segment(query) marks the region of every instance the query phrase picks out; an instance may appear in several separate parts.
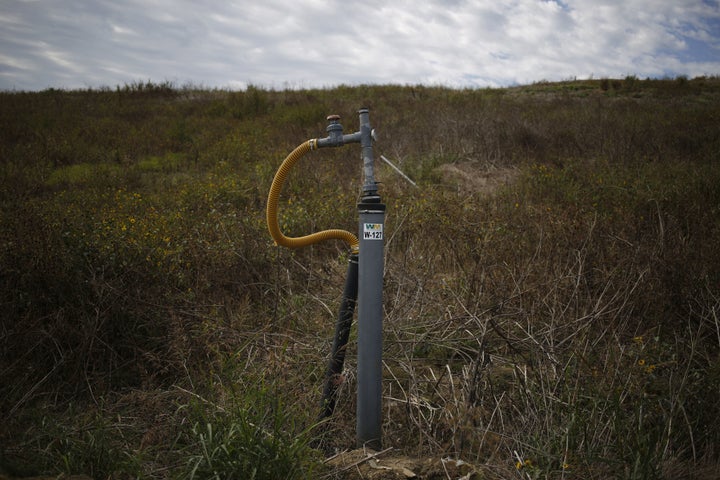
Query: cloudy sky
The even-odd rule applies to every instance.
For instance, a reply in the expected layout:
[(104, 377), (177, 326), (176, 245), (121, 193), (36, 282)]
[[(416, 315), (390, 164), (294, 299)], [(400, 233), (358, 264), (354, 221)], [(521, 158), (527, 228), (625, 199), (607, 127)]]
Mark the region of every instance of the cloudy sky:
[(383, 83), (444, 85), (453, 87), (500, 86), (571, 78), (696, 76), (720, 74), (720, 0), (362, 0), (23, 0), (0, 0), (0, 90), (37, 90), (51, 87), (68, 89), (122, 85), (140, 81), (165, 82), (211, 88), (243, 88), (250, 84), (274, 89), (328, 87), (340, 84)]

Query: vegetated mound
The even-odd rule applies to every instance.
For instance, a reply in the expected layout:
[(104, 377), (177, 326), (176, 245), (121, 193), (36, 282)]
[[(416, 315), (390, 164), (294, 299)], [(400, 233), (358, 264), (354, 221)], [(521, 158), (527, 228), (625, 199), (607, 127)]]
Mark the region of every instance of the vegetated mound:
[(461, 191), (474, 192), (487, 195), (491, 194), (501, 187), (511, 184), (517, 178), (518, 170), (514, 168), (503, 167), (497, 168), (487, 168), (477, 162), (468, 161), (468, 162), (449, 163), (441, 165), (437, 169), (443, 184), (455, 186)]

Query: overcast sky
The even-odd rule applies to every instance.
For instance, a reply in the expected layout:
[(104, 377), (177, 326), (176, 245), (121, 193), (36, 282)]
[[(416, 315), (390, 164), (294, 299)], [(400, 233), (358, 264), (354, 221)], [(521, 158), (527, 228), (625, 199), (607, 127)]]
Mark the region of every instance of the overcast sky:
[(506, 86), (544, 80), (635, 76), (648, 77), (720, 75), (720, 7), (719, 0), (365, 0), (361, 2), (337, 0), (0, 0), (0, 90), (27, 90), (113, 87), (140, 81), (166, 82), (210, 88), (243, 88), (250, 84), (273, 89), (325, 87), (369, 83), (423, 84), (462, 87)]

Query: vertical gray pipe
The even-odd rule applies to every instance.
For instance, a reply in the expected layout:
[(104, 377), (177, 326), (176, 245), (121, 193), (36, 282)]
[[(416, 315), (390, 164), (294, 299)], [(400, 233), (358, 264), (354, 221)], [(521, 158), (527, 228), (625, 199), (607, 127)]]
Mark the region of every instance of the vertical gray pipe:
[(357, 400), (357, 444), (377, 450), (381, 450), (382, 400), (382, 296), (384, 258), (383, 254), (385, 206), (377, 195), (366, 195), (358, 205), (359, 219), (359, 244), (358, 337), (357, 381), (358, 385)]
[(361, 154), (364, 178), (362, 199), (358, 205), (359, 219), (358, 324), (358, 347), (357, 438), (357, 446), (366, 446), (379, 451), (381, 447), (382, 405), (382, 302), (384, 255), (383, 256), (385, 206), (377, 192), (377, 187), (374, 175), (373, 141), (368, 108), (359, 109)]
[(361, 158), (363, 162), (363, 174), (364, 178), (363, 191), (364, 195), (371, 194), (375, 194), (377, 187), (374, 175), (374, 161), (372, 145), (373, 140), (372, 135), (372, 129), (369, 120), (369, 108), (362, 108), (358, 110), (360, 127), (359, 128), (361, 148)]

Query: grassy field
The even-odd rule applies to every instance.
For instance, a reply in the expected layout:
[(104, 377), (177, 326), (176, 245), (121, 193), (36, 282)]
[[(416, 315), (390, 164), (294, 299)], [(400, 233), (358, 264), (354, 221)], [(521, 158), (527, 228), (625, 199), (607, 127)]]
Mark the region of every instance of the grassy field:
[[(322, 461), (334, 452), (354, 448), (356, 351), (353, 330), (335, 416), (319, 425), (320, 395), (349, 252), (337, 241), (293, 251), (275, 247), (265, 227), (264, 210), (269, 185), (281, 160), (300, 142), (325, 135), (325, 116), (342, 114), (346, 133), (358, 130), (356, 110), (366, 105), (378, 136), (374, 154), (387, 156), (419, 184), (416, 189), (380, 162), (376, 173), (387, 207), (386, 234), (383, 445), (412, 458), (460, 458), (477, 472), (466, 478), (649, 479), (718, 479), (720, 467), (720, 77), (644, 80), (633, 77), (545, 83), (502, 89), (457, 90), (422, 86), (348, 86), (318, 90), (280, 91), (251, 87), (244, 91), (206, 90), (147, 82), (89, 91), (0, 92), (0, 476), (83, 474), (100, 479), (152, 478), (243, 479), (348, 478)], [(362, 183), (358, 146), (309, 153), (291, 174), (281, 196), (280, 220), (287, 234), (300, 235), (327, 228), (357, 229), (355, 207)]]

